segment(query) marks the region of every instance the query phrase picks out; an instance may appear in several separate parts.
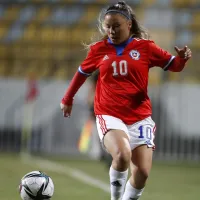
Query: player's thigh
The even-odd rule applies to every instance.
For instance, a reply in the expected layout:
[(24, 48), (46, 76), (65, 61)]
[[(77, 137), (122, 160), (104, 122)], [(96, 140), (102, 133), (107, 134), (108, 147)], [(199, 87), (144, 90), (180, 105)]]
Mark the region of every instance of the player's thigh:
[(150, 118), (152, 117), (148, 117), (143, 120), (139, 121), (136, 123), (127, 126), (128, 130), (128, 132), (130, 140), (131, 149), (133, 150), (138, 147), (142, 145), (145, 145), (150, 148), (155, 148), (154, 140), (155, 134), (154, 135), (156, 127), (155, 122)]
[(127, 135), (123, 130), (117, 130), (111, 129), (113, 130), (108, 131), (104, 138), (104, 145), (106, 149), (112, 156), (112, 157), (123, 156), (128, 156), (128, 158), (131, 154), (131, 150), (128, 136)]
[(149, 174), (152, 166), (153, 151), (152, 148), (148, 148), (148, 146), (146, 145), (143, 145), (139, 146), (133, 150), (132, 149), (131, 165), (130, 163), (131, 172), (133, 175), (133, 176), (137, 174), (135, 173), (139, 173), (141, 174), (145, 177), (148, 177)]
[(148, 175), (151, 169), (152, 163), (153, 149), (155, 148), (154, 139), (155, 135), (154, 134), (156, 128), (155, 123), (151, 118), (152, 117), (149, 117), (136, 123), (128, 126), (129, 135), (131, 148), (132, 149), (131, 168), (132, 173), (136, 173), (136, 172), (140, 173), (145, 176), (143, 177), (148, 176)]
[(99, 136), (103, 146), (112, 156), (113, 157), (120, 152), (124, 151), (128, 151), (131, 152), (130, 144), (129, 141), (128, 130), (125, 124), (119, 119), (111, 116), (105, 115), (97, 115), (96, 118), (97, 128)]

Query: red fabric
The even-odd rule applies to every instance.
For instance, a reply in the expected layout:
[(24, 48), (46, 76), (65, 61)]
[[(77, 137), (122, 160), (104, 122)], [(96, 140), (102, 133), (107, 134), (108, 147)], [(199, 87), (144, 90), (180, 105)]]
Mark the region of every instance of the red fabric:
[[(116, 53), (116, 49), (113, 45), (108, 43), (107, 40), (99, 42), (92, 46), (91, 51), (93, 56), (87, 57), (85, 61), (81, 64), (81, 68), (83, 72), (91, 72), (97, 68), (100, 70), (99, 78), (97, 82), (94, 105), (94, 110), (96, 115), (110, 115), (119, 118), (127, 124), (132, 124), (147, 117), (151, 115), (151, 104), (149, 98), (147, 94), (148, 74), (149, 69), (148, 50), (148, 42), (144, 40), (134, 40), (126, 46), (124, 50), (122, 55), (118, 56)], [(84, 63), (95, 63), (89, 66)], [(117, 73), (117, 76), (113, 76), (114, 73)], [(116, 66), (116, 72), (113, 71)]]
[(185, 66), (185, 65), (188, 60), (183, 58), (181, 58), (178, 56), (177, 55), (170, 65), (168, 69), (170, 71), (174, 72), (178, 72), (182, 71)]
[(84, 75), (79, 72), (76, 72), (71, 82), (70, 83), (69, 87), (66, 92), (61, 102), (65, 105), (72, 105), (73, 103), (73, 99), (79, 88), (80, 88), (87, 78), (88, 77)]
[[(170, 62), (171, 57), (172, 59), (172, 55), (168, 52), (162, 49), (158, 46), (152, 41), (149, 41), (149, 57), (150, 67), (158, 66), (167, 70), (168, 69), (169, 71), (178, 72), (182, 71), (187, 61), (187, 60), (178, 56), (177, 56)], [(166, 66), (166, 69), (165, 68)]]
[(36, 80), (31, 79), (31, 80), (28, 81), (28, 86), (25, 101), (26, 99), (26, 102), (34, 101), (38, 95), (39, 93)]
[[(173, 58), (171, 54), (163, 50), (152, 41), (141, 39), (133, 39), (124, 49), (122, 55), (117, 55), (118, 50), (111, 44), (107, 40), (101, 41), (93, 45), (90, 50), (86, 59), (82, 63), (80, 67), (80, 72), (83, 73), (90, 74), (97, 69), (100, 71), (99, 78), (97, 82), (94, 105), (95, 115), (110, 115), (119, 118), (127, 124), (129, 125), (141, 120), (151, 115), (152, 111), (150, 100), (147, 93), (149, 70), (151, 67), (158, 66), (166, 70), (166, 65), (171, 70), (181, 70), (183, 67), (183, 62), (178, 57), (170, 63)], [(78, 89), (84, 82), (86, 78), (84, 75), (78, 74), (76, 73), (65, 96), (63, 102), (66, 104), (72, 104), (73, 98)], [(80, 76), (80, 78), (76, 77)]]
[[(97, 63), (98, 59), (97, 61), (97, 56), (96, 56), (94, 51), (92, 47), (91, 48), (87, 55), (86, 59), (82, 62), (81, 67), (82, 68), (84, 69), (84, 72), (90, 74), (97, 69)], [(95, 60), (94, 58), (95, 56)]]
[(155, 67), (155, 66), (163, 68), (167, 65), (170, 60), (172, 56), (170, 53), (162, 49), (153, 42), (154, 41), (149, 41), (148, 44), (149, 44), (148, 49), (149, 47), (148, 51), (149, 57), (149, 67), (152, 68), (150, 67)]

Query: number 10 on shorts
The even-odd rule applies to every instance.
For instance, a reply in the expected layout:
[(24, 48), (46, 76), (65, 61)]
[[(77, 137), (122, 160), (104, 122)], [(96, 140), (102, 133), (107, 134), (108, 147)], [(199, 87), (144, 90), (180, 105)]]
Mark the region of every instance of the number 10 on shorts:
[(140, 138), (145, 138), (149, 140), (152, 140), (153, 136), (152, 137), (153, 129), (151, 126), (145, 126), (141, 125), (141, 127), (140, 125), (138, 129), (140, 134), (139, 137)]

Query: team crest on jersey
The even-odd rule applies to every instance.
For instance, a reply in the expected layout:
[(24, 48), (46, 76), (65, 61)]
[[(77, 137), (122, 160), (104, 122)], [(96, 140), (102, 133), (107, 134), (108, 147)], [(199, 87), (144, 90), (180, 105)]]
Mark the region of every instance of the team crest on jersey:
[(132, 59), (137, 60), (139, 60), (140, 56), (140, 54), (137, 50), (134, 50), (130, 51), (129, 55), (130, 55)]

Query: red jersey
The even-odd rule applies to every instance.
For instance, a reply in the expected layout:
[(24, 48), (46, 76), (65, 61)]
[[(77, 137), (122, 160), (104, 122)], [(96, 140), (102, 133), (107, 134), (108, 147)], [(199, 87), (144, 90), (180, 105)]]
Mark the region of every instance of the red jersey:
[(129, 125), (141, 120), (151, 115), (152, 111), (150, 100), (147, 93), (148, 79), (149, 70), (151, 67), (158, 66), (166, 70), (170, 67), (175, 57), (166, 51), (157, 46), (153, 41), (142, 39), (131, 38), (125, 43), (118, 45), (112, 44), (110, 40), (104, 40), (92, 45), (86, 59), (84, 60), (79, 68), (79, 72), (85, 75), (89, 75), (96, 70), (99, 69), (99, 77), (97, 83), (94, 104), (95, 115), (110, 115), (121, 119), (124, 123)]

